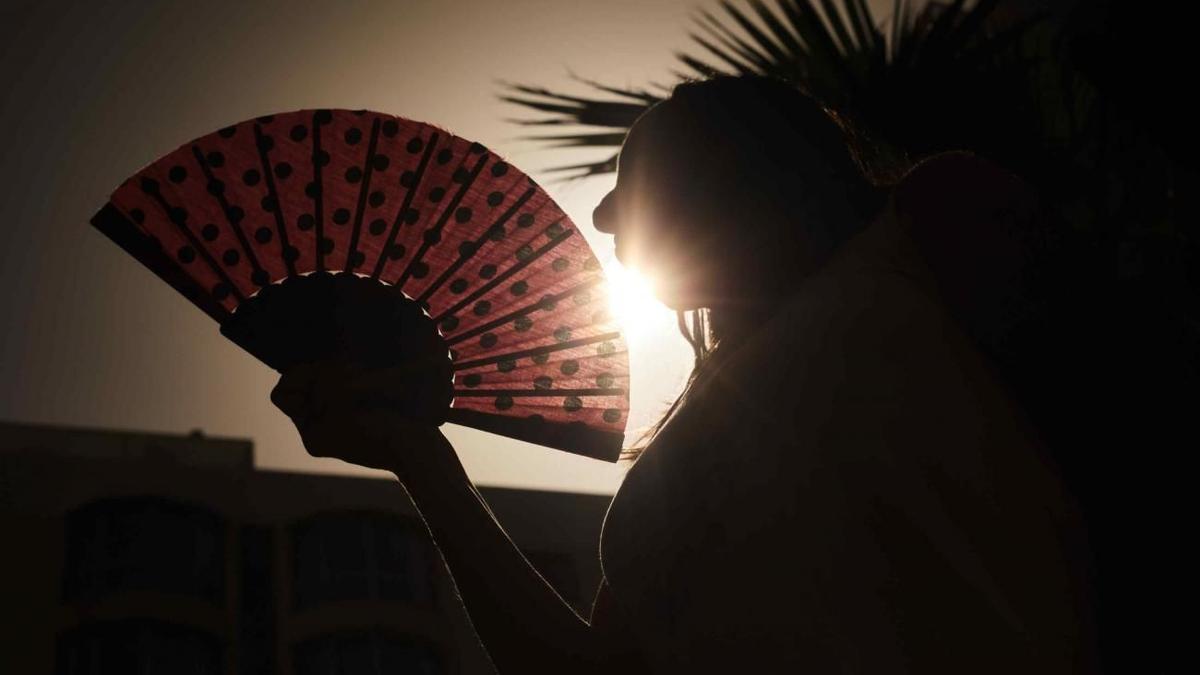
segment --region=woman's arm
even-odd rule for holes
[[[536,571],[509,538],[467,476],[451,444],[434,425],[409,422],[386,408],[371,408],[355,404],[354,374],[327,364],[321,374],[308,367],[285,375],[272,393],[272,401],[294,420],[311,455],[332,457],[393,472],[407,489],[449,570],[475,629],[499,673],[561,672],[584,673],[611,672],[614,659],[598,633],[592,630]]]

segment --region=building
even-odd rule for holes
[[[251,441],[0,423],[0,529],[4,534],[0,588],[3,623],[0,673],[251,674],[494,673],[469,624],[442,563],[402,488],[397,481],[255,470]],[[508,532],[544,576],[585,615],[599,578],[598,537],[608,497],[481,487],[481,492]]]

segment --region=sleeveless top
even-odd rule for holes
[[[604,579],[593,612],[593,626],[638,655],[650,672],[1025,673],[1092,672],[1095,662],[1083,570],[1072,553],[1082,530],[1076,506],[1043,453],[1036,436],[979,351],[952,317],[909,233],[919,213],[897,212],[897,197],[944,171],[977,178],[978,193],[956,196],[963,227],[987,227],[1013,196],[995,187],[995,169],[964,153],[952,153],[914,169],[873,224],[849,242],[746,342],[711,365],[686,402],[631,467],[606,516],[600,545]]]

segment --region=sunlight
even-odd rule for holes
[[[610,288],[609,299],[610,310],[619,321],[628,340],[641,344],[649,337],[653,327],[665,321],[671,321],[674,313],[655,298],[651,281],[637,271],[625,267],[615,260],[607,270],[608,283]]]

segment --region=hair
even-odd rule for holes
[[[676,121],[696,138],[703,138],[706,153],[720,161],[707,163],[719,167],[726,191],[717,197],[754,205],[768,216],[754,219],[755,225],[769,227],[785,247],[803,245],[813,248],[821,260],[863,227],[881,208],[886,175],[871,171],[862,152],[865,136],[794,84],[767,76],[721,76],[698,80],[686,80],[675,86],[666,102],[683,112]],[[694,352],[694,365],[683,390],[658,421],[643,433],[633,447],[623,450],[623,458],[636,459],[671,420],[695,388],[704,386],[703,378],[723,343],[744,327],[731,324],[705,307],[688,312],[678,311],[678,328]],[[805,276],[790,268],[777,270],[788,290],[798,286]],[[806,190],[809,199],[797,199],[797,186]]]

